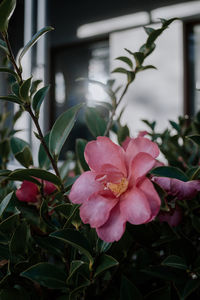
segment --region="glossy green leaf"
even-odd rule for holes
[[[31,168],[33,169],[17,169],[10,173],[9,176],[10,178],[15,177],[20,179],[18,180],[27,180],[27,177],[33,177],[38,178],[49,181],[55,184],[56,185],[60,185],[60,181],[58,177],[55,175],[45,170],[41,169]]]
[[[120,289],[120,300],[138,300],[143,300],[143,297],[140,292],[135,286],[132,282],[131,282],[124,276],[122,276],[121,284]]]
[[[18,82],[14,82],[11,87],[13,94],[15,94],[19,99],[20,97],[20,96],[19,92],[20,86]]]
[[[120,144],[124,141],[125,141],[126,138],[129,137],[129,127],[128,129],[127,125],[123,126],[120,126],[118,131],[117,134],[119,144]]]
[[[154,31],[156,30],[153,28],[148,27],[144,27],[145,32],[149,35]]]
[[[7,55],[8,53],[8,49],[6,44],[1,38],[0,41],[0,49],[1,49],[6,52]]]
[[[69,275],[67,279],[67,282],[69,282],[72,278],[75,273],[85,264],[85,262],[80,260],[75,260],[71,262],[70,267]]]
[[[12,137],[11,140],[10,145],[11,143],[11,149],[15,157],[23,166],[27,168],[32,165],[33,165],[33,160],[30,148],[28,143],[21,139],[16,137]]]
[[[0,223],[0,232],[2,232],[4,234],[8,234],[8,235],[12,234],[16,227],[17,222],[19,218],[20,211],[19,210],[15,210],[17,211],[12,215],[7,218]]]
[[[8,27],[8,24],[9,20],[13,13],[16,5],[16,0],[3,0],[0,5],[0,32],[6,32]]]
[[[46,236],[38,237],[40,236],[34,236],[34,239],[40,248],[45,249],[47,253],[51,253],[56,255],[59,256],[59,257],[64,255],[65,250],[64,243],[61,241],[52,237]]]
[[[21,61],[23,57],[26,53],[38,40],[41,36],[50,31],[53,30],[53,27],[49,26],[47,26],[43,28],[35,34],[32,38],[25,46],[19,56],[18,63],[21,69]]]
[[[169,256],[165,259],[164,260],[162,263],[162,265],[168,266],[171,267],[180,269],[187,270],[188,268],[186,264],[184,259],[180,257],[175,255],[170,255],[172,256]]]
[[[0,100],[2,100],[14,103],[21,104],[23,103],[19,98],[13,95],[9,95],[7,96],[0,96]]]
[[[20,89],[19,91],[20,95],[23,100],[23,101],[28,102],[30,101],[30,92],[32,77],[30,77],[30,78],[24,81],[23,82],[21,86],[20,85]]]
[[[8,205],[13,195],[13,192],[10,193],[1,201],[0,206],[0,218]]]
[[[151,69],[156,69],[154,70],[158,69],[154,66],[152,65],[145,65],[147,66],[142,66],[138,68],[138,71],[141,71]]]
[[[117,260],[110,256],[105,254],[102,254],[98,260],[97,263],[97,265],[94,276],[96,277],[103,272],[108,269],[112,267],[114,267],[118,265],[119,264]]]
[[[48,92],[49,88],[49,86],[46,86],[42,88],[37,91],[33,98],[32,106],[36,114],[36,115],[40,115],[39,114],[40,107]]]
[[[85,160],[84,153],[85,147],[87,143],[87,141],[83,139],[77,139],[76,142],[76,153],[77,159],[79,166],[80,170],[83,171],[88,171],[89,169],[88,165]]]
[[[196,135],[198,134],[194,135],[190,135],[186,137],[190,139],[198,145],[200,145],[200,135]]]
[[[50,234],[50,236],[57,238],[71,245],[77,249],[84,254],[89,259],[90,263],[93,263],[93,258],[91,254],[91,250],[88,241],[79,231],[71,229],[62,229],[64,230],[57,231]]]
[[[131,60],[132,59],[127,58],[129,57],[123,56],[119,56],[121,57],[117,57],[116,59],[122,61],[128,65],[129,67],[133,68],[133,64]]]
[[[16,262],[19,261],[24,260],[24,255],[26,254],[28,245],[27,244],[29,236],[29,229],[28,225],[24,222],[22,222],[16,229],[14,233],[10,242],[9,247],[10,252],[11,260]]]
[[[123,68],[117,68],[113,70],[112,73],[120,73],[127,74],[128,70],[127,70]]]
[[[145,58],[151,54],[155,49],[156,45],[154,44],[153,44],[149,47],[145,46],[147,45],[145,44],[141,46],[139,50],[139,52],[143,52],[145,57]]]
[[[18,79],[18,74],[12,70],[8,68],[4,68],[0,67],[0,72],[7,73],[13,76],[18,80],[19,78]]]
[[[66,275],[64,271],[57,266],[58,265],[42,262],[31,267],[20,274],[20,275],[38,283],[41,285],[51,289],[62,289],[66,288]]]
[[[164,177],[175,178],[185,182],[188,181],[188,178],[185,173],[180,170],[180,169],[175,167],[161,166],[162,167],[158,167],[150,171],[150,173],[156,176],[160,176]]]
[[[151,46],[162,32],[163,32],[164,28],[160,28],[160,29],[155,30],[152,32],[150,34],[147,40],[146,44],[147,48],[150,48]]]
[[[97,244],[97,248],[99,253],[103,253],[108,251],[112,245],[112,243],[109,243],[104,241],[99,238],[98,239]]]
[[[38,156],[38,160],[40,168],[49,169],[51,163],[49,158],[41,142],[39,149]],[[49,132],[44,138],[44,140],[47,146],[48,144],[49,146]]]
[[[140,52],[133,52],[127,49],[125,49],[126,51],[134,57],[136,64],[137,67],[141,65],[142,65],[142,64],[144,60],[144,53]]]
[[[49,138],[49,146],[50,150],[53,155],[58,158],[60,152],[62,148],[62,147],[66,140],[74,125],[77,115],[78,111],[80,110],[83,105],[81,104],[77,104],[79,105],[74,106],[66,111],[62,114],[59,117],[54,124],[52,129],[51,130]]]
[[[101,117],[97,110],[97,109],[90,107],[89,106],[86,110],[86,112],[85,117],[87,126],[94,137],[101,136],[103,136],[106,129],[106,124],[105,120]]]

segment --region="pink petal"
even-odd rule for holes
[[[123,148],[122,148],[111,141],[109,138],[105,137],[98,137],[96,141],[92,141],[87,144],[85,150],[85,158],[87,162],[91,169],[92,170],[98,173],[98,172],[102,172],[104,169],[104,165],[111,165],[119,171],[123,173],[124,176],[126,176],[126,170],[124,154],[125,154]]]
[[[126,161],[127,165],[131,165],[130,164],[136,155],[141,152],[147,153],[153,157],[154,158],[156,158],[159,154],[159,149],[156,143],[155,143],[151,141],[147,138],[143,137],[137,137],[139,138],[131,139],[126,150]]]
[[[96,174],[96,173],[90,171],[86,171],[88,172],[85,172],[77,179],[73,185],[70,193],[69,196],[70,201],[76,204],[80,204],[87,200],[93,193],[96,193],[103,189],[103,185],[99,182],[95,180]]]
[[[112,210],[110,213],[110,215],[108,221],[102,226],[97,228],[96,230],[99,237],[103,240],[107,242],[112,242],[120,240],[125,230],[125,227],[126,221],[123,217],[120,212],[119,205],[116,205]]]
[[[200,191],[200,180],[194,180],[185,182],[174,178],[160,177],[153,177],[153,179],[151,179],[159,185],[170,195],[177,197],[177,199],[181,200],[184,199],[190,199],[196,196],[197,192]]]
[[[129,167],[129,178],[130,184],[132,183],[136,183],[143,177],[154,167],[155,163],[155,159],[150,155],[146,153],[142,153],[142,152],[136,155],[131,164]]]
[[[136,225],[141,224],[148,222],[151,218],[151,211],[150,206],[146,197],[142,190],[139,189],[135,187],[129,190],[122,195],[120,201],[120,210],[123,217],[129,222]]]
[[[155,218],[157,214],[158,214],[160,209],[161,201],[153,185],[149,179],[145,178],[140,184],[138,187],[139,189],[143,191],[147,199],[151,209],[151,219],[148,221],[150,221]]]
[[[176,206],[176,208],[172,210],[172,208],[170,212],[160,212],[158,216],[159,221],[162,222],[166,222],[171,226],[178,226],[180,223],[182,219],[182,209],[181,211],[180,207]]]
[[[51,194],[56,190],[56,186],[52,183],[48,181],[44,180],[44,192],[46,195],[50,195]]]
[[[125,151],[126,151],[127,148],[129,143],[131,140],[131,138],[130,137],[126,137],[126,139],[122,142],[122,146]]]
[[[31,182],[24,180],[26,181],[23,181],[20,188],[16,191],[16,195],[19,201],[28,202],[36,202],[38,201],[37,197],[39,193],[39,190],[37,185]]]
[[[99,227],[103,225],[108,219],[110,214],[111,209],[115,206],[118,201],[117,198],[106,198],[98,194],[93,194],[90,198],[81,205],[80,212],[80,216],[84,224],[85,223],[89,223],[91,227]]]
[[[148,131],[141,131],[138,133],[138,137],[143,137],[148,134],[149,134]]]

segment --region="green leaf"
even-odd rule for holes
[[[10,178],[14,177],[19,178],[20,182],[22,180],[27,180],[27,177],[34,177],[49,181],[59,186],[60,185],[60,181],[58,177],[55,175],[45,170],[41,169],[31,168],[33,169],[17,169],[10,173],[9,176]]]
[[[154,31],[156,30],[153,28],[148,27],[144,27],[145,32],[149,35]]]
[[[124,141],[125,141],[126,138],[129,137],[129,127],[128,129],[127,125],[123,126],[120,126],[118,131],[117,134],[119,144],[120,144]]]
[[[146,296],[148,297],[145,297],[145,300],[153,300],[151,299],[157,300],[161,300],[159,299],[166,300],[171,300],[171,295],[170,286],[166,286],[168,287],[161,288],[151,292]]]
[[[175,178],[185,182],[188,181],[188,178],[185,173],[183,173],[180,169],[175,167],[161,166],[162,167],[158,167],[150,171],[150,174],[152,174],[156,176],[159,176],[171,178]]]
[[[194,135],[187,136],[188,139],[190,139],[198,145],[200,145],[200,135],[196,135],[198,134]]]
[[[12,70],[8,68],[4,68],[0,67],[0,72],[7,73],[8,73],[13,76],[18,80],[19,78],[17,73]]]
[[[7,218],[0,223],[0,232],[2,232],[4,234],[9,235],[15,230],[17,222],[19,218],[20,211],[16,209],[16,212],[12,215]]]
[[[13,13],[16,5],[16,0],[3,0],[0,5],[0,32],[6,32],[8,27],[8,24],[9,20]]]
[[[79,104],[75,106],[74,106],[66,111],[62,114],[59,117],[55,122],[52,129],[51,128],[49,139],[49,148],[51,153],[57,158],[59,158],[58,157],[63,145],[65,142],[75,123],[77,114],[83,105],[84,104]]]
[[[149,47],[145,46],[147,45],[145,44],[141,46],[139,50],[139,52],[143,52],[145,57],[145,58],[151,54],[155,49],[156,45],[154,44],[153,44]]]
[[[23,100],[23,101],[28,102],[30,101],[30,95],[29,97],[30,92],[32,77],[30,77],[30,78],[24,81],[23,82],[21,86],[20,85],[20,89],[19,91],[20,95]]]
[[[127,74],[127,78],[129,83],[131,83],[135,78],[135,72],[133,71],[128,71]]]
[[[102,254],[98,260],[97,262],[97,266],[95,272],[94,277],[96,277],[100,274],[106,270],[110,268],[118,265],[119,264],[117,260],[110,256],[105,254]]]
[[[102,240],[98,238],[97,244],[97,248],[99,252],[99,253],[103,253],[108,251],[112,245],[112,243],[109,243]]]
[[[147,40],[146,45],[147,48],[150,48],[153,43],[154,45],[154,42],[158,37],[164,30],[164,28],[160,28],[160,29],[155,30],[151,32]]]
[[[58,265],[42,262],[31,267],[20,274],[20,275],[38,283],[41,285],[51,289],[65,289],[66,287],[66,275],[64,271],[57,266]]]
[[[71,262],[70,267],[69,275],[67,279],[67,283],[68,282],[72,279],[73,276],[80,268],[81,267],[85,264],[85,262],[80,260],[75,260]]]
[[[64,255],[65,247],[64,248],[64,243],[61,241],[52,237],[46,236],[38,237],[40,236],[34,236],[34,239],[39,246],[40,247],[43,249],[44,249],[49,253],[55,254],[55,255],[59,256],[59,257]]]
[[[89,107],[86,109],[86,113],[85,117],[87,126],[94,137],[101,136],[103,136],[106,129],[106,123],[104,119],[102,119],[102,118],[96,109],[91,107]]]
[[[127,70],[123,68],[117,68],[113,70],[112,73],[122,73],[127,74],[128,70]]]
[[[152,65],[145,65],[147,66],[142,66],[138,68],[138,71],[141,71],[149,69],[156,69],[154,70],[158,69],[154,66]]]
[[[10,242],[9,247],[11,259],[14,262],[18,262],[24,260],[26,252],[27,252],[27,244],[29,236],[29,229],[26,223],[24,222],[22,222],[16,229],[14,233]]]
[[[121,284],[120,289],[120,300],[138,300],[143,300],[143,298],[140,292],[139,291],[132,282],[131,282],[124,276],[122,276]]]
[[[48,92],[50,86],[46,86],[42,88],[37,91],[33,98],[32,106],[36,114],[36,115],[40,115],[39,114],[40,107],[42,103]]]
[[[21,104],[23,103],[19,98],[13,95],[9,95],[7,96],[0,96],[0,100],[2,100],[14,103]]]
[[[196,290],[198,287],[199,289],[200,284],[200,280],[198,279],[188,279],[190,280],[186,280],[188,281],[180,284],[175,284],[175,286],[178,292],[180,299],[180,300],[184,300],[187,299],[188,296],[192,294],[192,292]]]
[[[88,240],[78,231],[71,229],[62,229],[64,230],[57,231],[50,234],[50,236],[57,238],[71,245],[77,249],[81,252],[89,259],[91,265],[93,262],[93,258],[91,254],[91,251]]]
[[[8,53],[8,49],[6,44],[1,38],[0,41],[0,49],[1,49],[6,52],[7,55]]]
[[[41,142],[39,149],[38,156],[38,160],[40,168],[49,169],[51,163],[49,158]],[[49,132],[44,138],[44,140],[47,146],[48,144],[49,146]]]
[[[13,192],[10,193],[1,201],[0,206],[0,218],[8,205],[13,195]]]
[[[54,28],[50,26],[47,26],[43,28],[35,34],[32,38],[25,46],[22,50],[22,51],[19,56],[18,63],[21,69],[21,61],[23,57],[26,53],[37,41],[41,36],[50,31],[54,29]]]
[[[173,128],[179,133],[180,133],[180,127],[176,122],[169,120],[170,123]]]
[[[121,57],[117,57],[116,59],[124,62],[129,66],[132,68],[133,68],[133,63],[132,62],[128,57],[124,56],[119,56]]]
[[[76,142],[76,151],[77,161],[79,165],[80,170],[83,171],[88,171],[89,169],[88,165],[85,160],[84,153],[85,147],[87,143],[87,141],[83,139],[77,139]]]
[[[33,160],[30,148],[28,143],[21,139],[16,137],[12,137],[11,140],[10,145],[11,143],[11,149],[15,157],[23,166],[27,168],[32,165],[33,165]]]
[[[162,265],[171,267],[180,269],[187,270],[188,268],[186,264],[184,259],[178,256],[174,255],[171,255],[169,256],[165,259],[164,260],[162,263]]]

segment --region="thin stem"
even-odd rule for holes
[[[62,183],[61,178],[57,165],[57,164],[53,157],[52,156],[46,143],[44,139],[44,137],[39,124],[38,119],[34,114],[30,106],[30,105],[26,107],[27,112],[29,113],[37,129],[40,139],[41,142],[51,162],[53,168],[56,174]],[[64,190],[63,184],[61,184],[62,189]]]
[[[117,107],[118,107],[127,91],[130,84],[130,82],[128,82],[125,87],[124,90],[121,95],[117,104],[114,106],[109,120],[105,131],[104,136],[107,136],[112,126],[114,116],[116,112]]]
[[[20,85],[23,81],[22,77],[22,73],[18,66],[17,65],[15,60],[14,55],[12,51],[12,49],[8,38],[8,34],[6,33],[4,34],[3,32],[2,35],[4,39],[5,43],[6,42],[9,53],[9,57],[12,64],[13,64],[14,68],[16,71],[19,77],[20,83],[19,81]]]

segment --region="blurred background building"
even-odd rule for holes
[[[179,18],[159,38],[156,43],[156,50],[148,59],[148,63],[156,66],[158,70],[148,70],[138,75],[128,92],[125,99],[126,107],[122,120],[130,126],[132,136],[136,135],[138,131],[146,128],[141,119],[156,120],[158,131],[168,127],[168,120],[176,120],[178,115],[183,114],[194,115],[200,108],[200,46],[200,1],[156,0],[121,0],[97,1],[87,0],[83,1],[49,0],[18,0],[16,10],[10,22],[9,35],[16,56],[24,44],[28,42],[33,34],[46,25],[56,27],[54,31],[48,34],[40,40],[30,53],[25,56],[23,61],[25,78],[34,73],[35,79],[43,79],[46,84],[50,83],[51,87],[49,95],[44,104],[42,111],[41,126],[46,133],[51,127],[58,115],[71,106],[83,101],[87,102],[91,106],[95,106],[97,101],[107,101],[106,96],[99,86],[76,81],[77,78],[84,77],[101,81],[105,83],[110,77],[110,73],[115,67],[122,66],[121,62],[115,60],[116,57],[125,55],[124,47],[134,52],[145,42],[146,36],[143,26],[150,26],[155,27],[159,26],[159,18]],[[32,124],[25,113],[23,117],[16,126],[24,131],[19,134],[32,143],[33,138],[31,132]],[[73,133],[74,137],[87,137],[89,134],[84,124],[83,115],[80,116]],[[112,75],[116,80],[116,86],[125,82],[124,75]],[[6,94],[6,82],[0,86],[0,94]],[[67,144],[66,149],[73,149],[73,145]],[[1,73],[1,83],[3,78]]]

